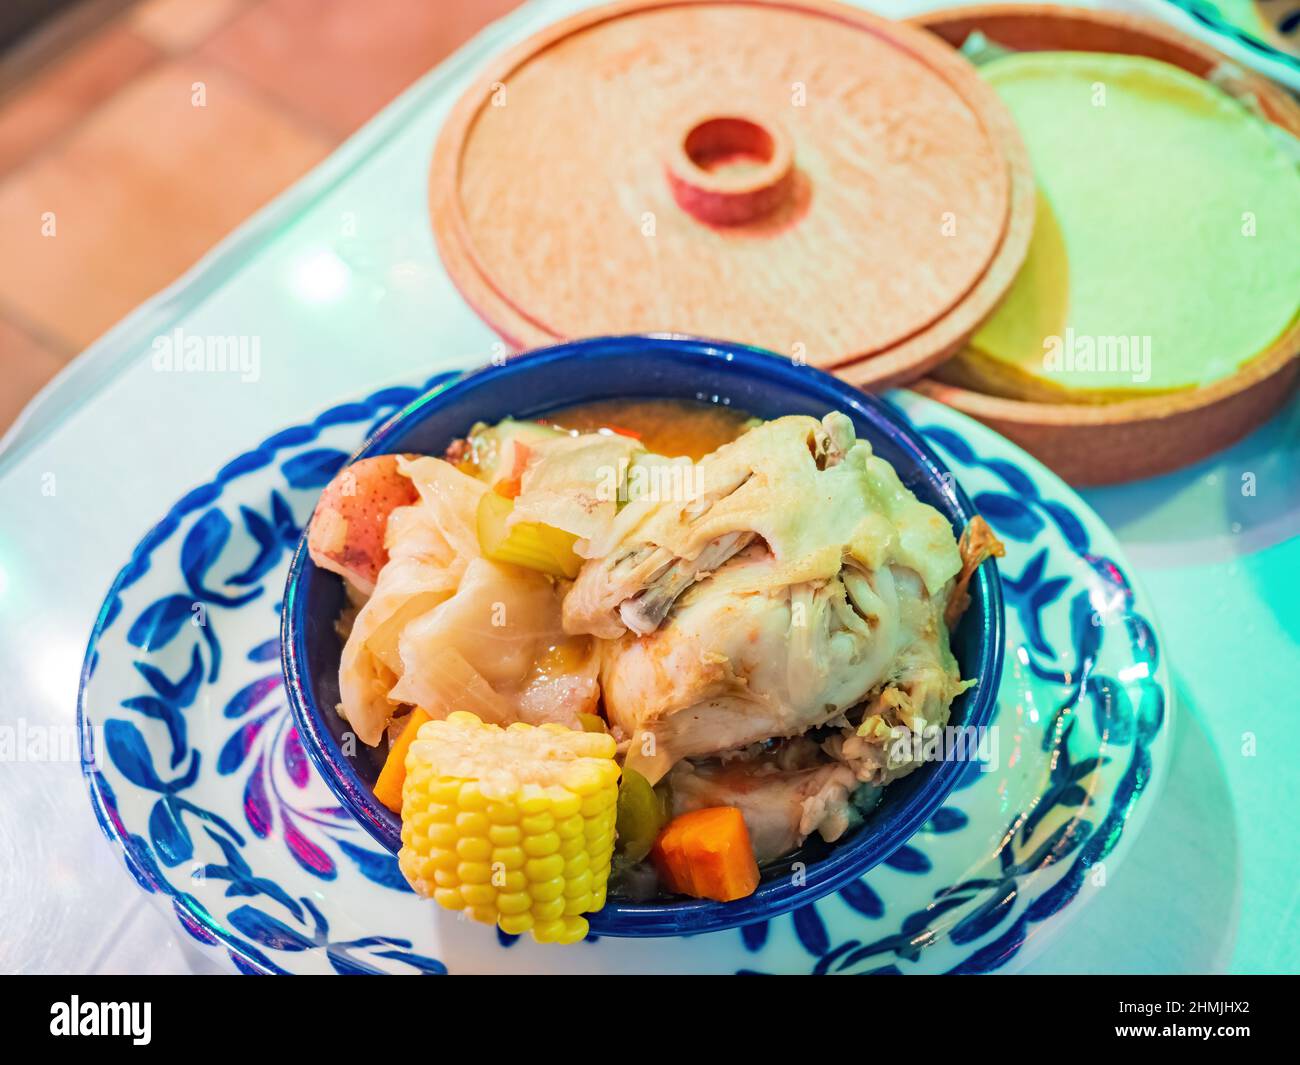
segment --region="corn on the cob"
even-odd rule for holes
[[[614,759],[616,743],[610,734],[574,731],[552,723],[536,727],[517,722],[504,729],[458,711],[443,720],[424,723],[408,752],[403,790],[401,870],[418,894],[515,935],[529,930],[538,942],[574,943],[587,935],[588,923],[580,914],[599,910],[604,905],[614,842],[619,769]]]

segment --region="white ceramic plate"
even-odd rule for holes
[[[1008,547],[1001,565],[1007,604],[1007,656],[990,758],[970,764],[957,791],[937,816],[886,863],[846,889],[779,919],[733,931],[658,940],[595,939],[569,948],[544,947],[456,918],[408,892],[393,859],[342,811],[305,756],[281,687],[278,641],[280,596],[291,551],[319,491],[375,424],[417,395],[417,388],[390,388],[273,435],[182,498],[142,540],[106,598],[89,643],[78,704],[94,814],[142,887],[169,902],[187,933],[249,972],[984,972],[1013,967],[1038,950],[1113,874],[1165,771],[1172,704],[1152,611],[1107,528],[1061,481],[1009,442],[947,408],[902,391],[890,397],[930,440]]]

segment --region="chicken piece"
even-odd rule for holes
[[[920,572],[933,591],[948,581],[961,566],[950,527],[938,512],[914,499],[888,464],[873,455],[868,442],[855,439],[851,421],[834,412],[820,421],[806,416],[791,416],[760,424],[698,462],[681,481],[688,491],[632,496],[609,522],[579,531],[559,509],[539,503],[530,507],[533,518],[588,537],[578,552],[587,559],[565,603],[565,629],[613,640],[628,630],[644,635],[658,627],[686,591],[754,542],[765,543],[775,563],[772,582],[787,585],[835,578],[847,554],[873,570],[896,560]],[[642,468],[661,473],[668,460],[636,455],[629,470],[629,483]],[[530,482],[525,474],[522,500],[530,497]]]
[[[668,549],[640,545],[606,565],[598,561],[586,564],[565,601],[566,630],[573,632],[588,632],[604,639],[616,639],[628,630],[640,634],[648,634],[656,629],[683,591],[718,568],[752,541],[753,533],[736,532],[711,541],[694,560],[677,559]]]
[[[680,759],[706,757],[776,737],[791,737],[831,721],[862,700],[889,676],[899,653],[936,612],[931,598],[899,595],[900,577],[908,590],[919,588],[919,578],[895,566],[870,574],[851,566],[830,580],[784,585],[778,564],[760,546],[753,546],[682,596],[670,618],[650,636],[625,636],[605,649],[600,680],[610,721],[632,740],[627,762],[654,783]]]
[[[670,775],[673,816],[703,808],[727,806],[739,809],[747,825],[756,858],[760,863],[783,856],[798,848],[810,834],[818,831],[827,842],[834,842],[861,819],[850,798],[859,785],[851,768],[828,761],[784,769],[772,755],[756,759],[696,764],[681,762]]]
[[[821,745],[827,755],[851,768],[858,780],[880,787],[906,775],[922,764],[926,746],[948,722],[953,699],[978,682],[960,680],[958,666],[949,648],[946,626],[940,615],[941,599],[930,601],[931,614],[909,629],[910,637],[898,655],[885,683],[867,699],[859,725],[846,725]]]
[[[583,567],[565,604],[566,630],[614,640],[629,630],[643,634],[654,631],[686,588],[709,575],[756,538],[752,531],[739,529],[722,533],[684,554],[653,529],[665,514],[674,514],[689,522],[697,520],[721,497],[735,490],[739,482],[726,484],[709,495],[703,492],[709,457],[694,465],[688,460],[643,454],[634,457],[620,486],[620,500],[625,504],[601,534],[590,537],[582,553],[591,560]]]
[[[604,543],[597,543],[564,604],[565,630],[609,632],[611,620],[624,634],[606,648],[600,677],[609,719],[631,740],[627,762],[654,783],[682,758],[703,758],[770,738],[793,737],[841,716],[894,676],[900,654],[919,640],[937,649],[946,639],[940,609],[962,564],[951,529],[941,514],[916,499],[865,441],[855,440],[848,418],[834,413],[824,420],[791,416],[755,428],[699,463],[707,493],[691,504],[661,506],[639,517],[619,512]],[[601,549],[628,546],[636,567],[648,575],[650,588],[604,612],[620,561],[600,568]],[[736,533],[749,538],[732,557],[713,564],[710,550],[724,556],[737,546]]]
[[[619,617],[630,631],[640,634],[649,634],[657,628],[681,594],[695,582],[706,577],[749,544],[754,538],[754,533],[738,531],[724,535],[706,545],[694,560],[673,560],[659,576],[648,583],[645,588],[633,597],[622,600],[619,606]]]
[[[603,545],[620,538],[613,530],[632,524],[663,500],[689,497],[695,468],[688,458],[670,459],[648,453],[634,438],[612,433],[592,433],[530,441],[509,524],[539,522],[579,537],[574,549],[579,556],[593,560],[588,572],[568,598],[566,609],[582,620],[565,625],[571,633],[616,638],[629,626],[636,631],[652,631],[682,589],[723,562],[752,539],[752,534],[731,534],[706,547],[699,557],[684,563],[670,552],[647,542],[608,553]]]
[[[388,560],[385,537],[389,516],[396,508],[411,505],[419,498],[415,486],[398,470],[398,455],[383,455],[362,459],[343,468],[324,489],[314,511],[308,530],[308,551],[316,565],[341,576],[366,597],[372,594],[380,571]]]

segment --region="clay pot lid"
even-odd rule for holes
[[[1001,297],[1024,256],[1012,209],[1033,210],[1013,196],[1013,169],[1029,169],[1009,114],[971,67],[947,46],[914,28],[819,0],[783,2],[634,1],[579,14],[536,35],[493,63],[454,107],[435,149],[431,178],[432,219],[440,251],[454,282],[492,327],[521,348],[586,335],[659,331],[689,333],[753,343],[822,367],[870,358],[875,383],[915,378],[955,349]]]

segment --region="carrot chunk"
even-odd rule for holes
[[[431,720],[430,714],[416,707],[411,712],[403,729],[391,747],[373,790],[380,802],[395,813],[401,813],[403,800],[402,793],[406,774],[405,757],[422,724]]]
[[[740,811],[732,807],[715,807],[690,812],[674,818],[661,832],[651,852],[651,856],[663,884],[669,891],[722,902],[732,901],[752,894],[759,884],[759,873],[748,831]]]

